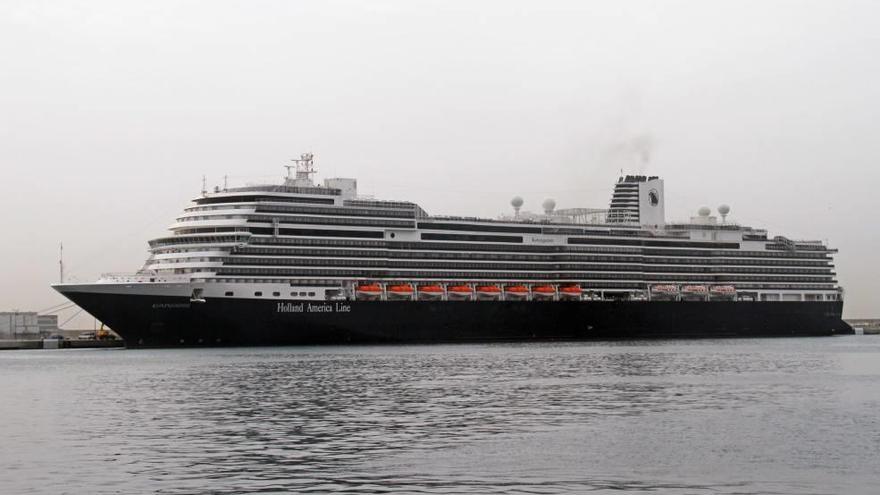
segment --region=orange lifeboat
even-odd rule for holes
[[[378,284],[363,284],[356,287],[355,291],[358,298],[367,299],[377,299],[381,297],[382,293],[382,287]]]
[[[457,285],[452,285],[447,287],[447,292],[448,296],[452,299],[461,299],[470,298],[474,292],[472,287],[468,285],[462,284]]]
[[[556,294],[556,288],[551,285],[541,285],[532,287],[532,292],[534,296],[541,298],[553,298]]]
[[[708,289],[705,285],[685,285],[681,287],[681,292],[686,293],[684,292],[693,293],[698,293],[702,294],[707,293]]]
[[[408,284],[398,284],[394,285],[390,285],[386,288],[389,295],[399,296],[404,297],[411,296],[414,292],[412,285]]]
[[[709,293],[708,287],[704,285],[685,285],[681,287],[680,295],[682,299],[689,300],[705,300]]]
[[[668,284],[666,285],[655,285],[651,287],[651,291],[657,293],[674,294],[678,294],[678,288],[674,285]]]
[[[725,294],[736,295],[736,290],[734,286],[728,285],[724,285],[720,286],[713,286],[711,289],[711,293],[716,294]]]
[[[504,290],[507,298],[512,299],[524,299],[528,297],[530,293],[530,289],[524,285],[511,285],[504,288]]]
[[[500,286],[494,285],[482,285],[476,287],[477,296],[483,299],[499,299],[503,292]]]
[[[715,299],[734,299],[737,294],[735,287],[730,285],[721,285],[719,286],[712,286],[710,290],[710,298]]]
[[[657,285],[650,286],[650,295],[652,300],[676,300],[679,295],[679,290],[677,286],[673,284],[661,284]]]
[[[382,289],[380,285],[376,284],[367,284],[363,285],[358,285],[356,289],[358,293],[374,295],[379,295],[382,293]]]
[[[444,288],[440,285],[432,284],[430,285],[423,285],[418,288],[418,294],[420,298],[427,299],[437,299],[442,297],[444,293]]]
[[[567,299],[580,299],[583,291],[581,287],[577,285],[570,285],[559,288],[560,295]]]

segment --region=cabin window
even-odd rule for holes
[[[308,296],[313,297],[316,295],[315,292],[310,292],[309,291]]]
[[[280,296],[280,292],[273,292],[273,296],[275,297],[279,297]]]
[[[256,292],[254,292],[254,296],[262,296],[262,292],[258,291]]]
[[[226,293],[225,291],[225,296],[232,296],[235,294],[231,291],[227,291]]]

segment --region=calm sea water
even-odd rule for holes
[[[729,494],[880,493],[880,337],[855,336],[838,338],[592,343],[158,350],[9,351],[0,353],[0,493],[247,493],[336,492],[359,493],[662,493]]]

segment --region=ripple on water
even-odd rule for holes
[[[6,378],[0,387],[5,399],[0,405],[4,445],[0,459],[0,478],[0,493],[93,492],[226,493],[345,492],[483,493],[672,492],[705,493],[860,493],[877,482],[880,430],[875,409],[880,397],[873,360],[880,350],[838,345],[844,339],[784,339],[761,341],[436,346],[15,353],[0,355]]]

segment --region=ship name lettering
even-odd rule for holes
[[[318,313],[333,312],[334,307],[330,304],[326,303],[322,304],[313,304],[309,303],[308,306],[307,311],[311,313]]]
[[[281,313],[302,313],[304,309],[304,304],[302,303],[297,304],[289,303],[278,303],[276,312]]]
[[[183,309],[190,308],[191,305],[187,303],[156,303],[152,305],[152,309]]]
[[[535,237],[533,236],[530,238],[532,242],[539,243],[552,243],[556,242],[554,238],[546,237]]]
[[[278,302],[276,308],[276,313],[346,313],[351,312],[351,305],[346,303],[336,302],[335,304],[327,303],[314,304],[312,303],[290,303]]]

